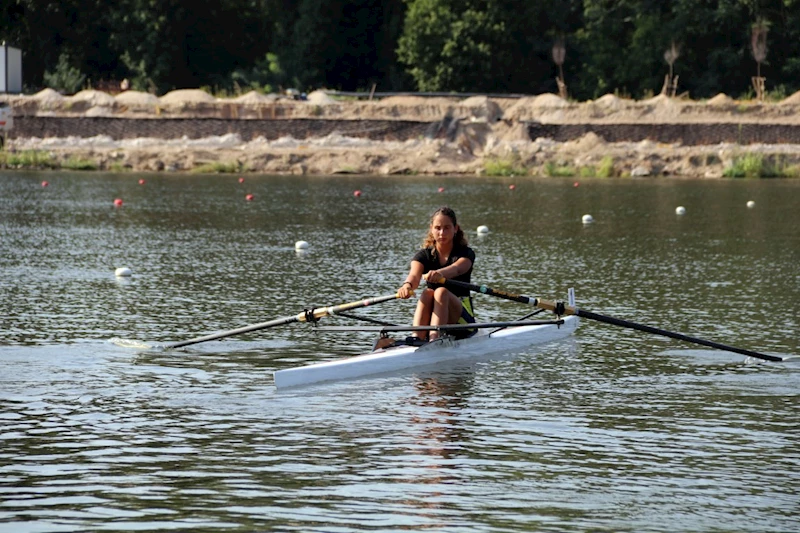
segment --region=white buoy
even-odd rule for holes
[[[755,202],[751,200],[749,202],[748,200],[747,204],[746,204],[748,208],[754,208],[755,206]]]
[[[682,206],[678,206],[675,210],[675,213],[678,215],[683,215],[686,213],[686,209]]]
[[[295,249],[298,250],[304,250],[308,249],[309,245],[309,243],[301,240],[302,241],[297,241],[295,244]]]
[[[120,267],[115,270],[115,276],[120,277],[129,277],[133,274],[132,273],[131,269],[126,267]]]
[[[585,224],[590,224],[594,222],[592,215],[588,214],[586,214],[582,216],[582,223]]]
[[[477,229],[477,233],[480,235],[481,234],[487,234],[489,233],[489,229],[488,227],[484,225],[480,225]]]

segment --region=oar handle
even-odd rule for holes
[[[427,279],[426,281],[430,283],[441,284],[452,287],[457,287],[505,299],[536,306],[537,299],[522,295],[507,292],[491,288],[484,285],[478,285],[450,279],[446,279],[441,276],[435,279]]]
[[[561,302],[557,302],[539,299],[498,290],[485,286],[480,286],[455,280],[441,278],[435,281],[446,286],[458,287],[485,294],[530,305],[551,311],[559,315],[574,315],[609,324],[664,336],[717,349],[728,351],[768,361],[777,362],[785,361],[782,357],[762,353],[689,336],[679,333],[619,319],[580,309],[574,306],[566,305]]]

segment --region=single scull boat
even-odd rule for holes
[[[448,361],[520,351],[532,346],[545,344],[571,335],[578,326],[578,316],[567,316],[552,320],[485,323],[432,327],[341,327],[318,327],[324,331],[377,331],[384,335],[389,332],[437,329],[443,333],[464,328],[475,328],[479,331],[472,336],[459,339],[446,335],[434,341],[417,346],[402,344],[390,346],[357,356],[280,370],[273,373],[276,388],[289,388],[327,381],[345,380],[417,367],[433,365]],[[574,293],[570,289],[570,303],[574,306]]]

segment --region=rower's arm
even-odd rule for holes
[[[459,276],[469,271],[472,266],[470,259],[462,257],[460,258],[451,265],[449,265],[440,269],[429,271],[425,276],[426,280],[432,283],[443,283],[445,279],[451,279]]]

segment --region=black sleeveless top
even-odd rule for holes
[[[453,248],[447,261],[444,265],[440,264],[438,256],[434,247],[424,248],[420,250],[413,256],[412,261],[416,261],[422,264],[424,268],[423,274],[433,270],[437,270],[451,265],[461,258],[467,258],[474,266],[475,258],[475,252],[468,246],[458,246]],[[470,291],[466,289],[454,287],[447,287],[451,292],[459,298],[463,297],[470,296]],[[472,265],[468,271],[452,279],[470,284],[472,269]],[[439,284],[428,284],[429,287],[434,289],[440,286]]]

